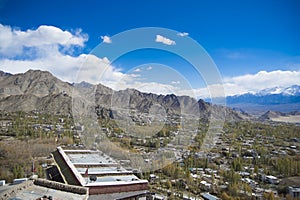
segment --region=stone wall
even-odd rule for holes
[[[88,188],[79,186],[69,185],[57,182],[51,181],[44,179],[35,179],[34,182],[35,185],[41,186],[58,190],[74,193],[84,195],[84,194],[88,195]]]

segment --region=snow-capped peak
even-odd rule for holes
[[[278,87],[273,87],[275,88],[270,88],[264,89],[256,93],[256,95],[262,96],[272,94],[278,94],[283,93],[281,92],[285,89]]]
[[[289,95],[299,95],[300,93],[300,86],[296,85],[294,85],[285,89],[284,94]]]
[[[299,95],[300,93],[300,86],[296,85],[292,85],[294,86],[286,87],[280,87],[268,88],[260,91],[255,94],[261,96],[267,95],[274,94],[280,94],[288,96]]]

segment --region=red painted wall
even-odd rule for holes
[[[89,186],[89,194],[91,195],[100,194],[113,193],[128,192],[132,191],[147,190],[148,188],[148,183],[138,183],[136,184],[120,185],[102,186]]]

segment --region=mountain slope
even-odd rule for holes
[[[279,122],[294,123],[300,123],[300,112],[283,113],[279,112],[271,111],[267,111],[267,112],[260,116],[259,119],[259,120],[264,121],[275,121]]]
[[[84,82],[76,84],[69,84],[58,79],[48,72],[36,70],[30,70],[25,73],[13,75],[2,73],[0,81],[0,110],[15,111],[29,111],[36,110],[41,112],[71,114],[78,114],[81,118],[90,113],[95,113],[95,108],[98,115],[101,113],[107,113],[110,118],[115,117],[122,112],[125,113],[132,112],[152,114],[158,114],[155,112],[164,112],[166,116],[177,115],[187,115],[207,118],[211,115],[216,118],[225,117],[225,112],[227,113],[226,117],[231,120],[240,120],[245,116],[228,108],[212,105],[201,100],[197,101],[196,99],[186,96],[177,96],[173,94],[167,95],[160,95],[149,93],[143,93],[134,89],[128,89],[119,91],[115,91],[107,87],[100,84],[94,85]]]
[[[63,92],[67,92],[65,93],[71,94],[72,90],[72,86],[68,83],[62,81],[53,76],[51,73],[45,71],[35,70],[30,70],[23,74],[9,75],[3,76],[0,80],[0,97],[3,97],[13,95],[33,95],[41,97],[51,94],[57,94]]]

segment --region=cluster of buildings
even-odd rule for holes
[[[91,150],[80,148],[66,148],[58,147],[52,154],[55,165],[46,169],[47,181],[33,181],[38,185],[56,190],[77,194],[79,199],[132,199],[136,200],[161,199],[167,199],[167,197],[149,192],[148,180],[141,179],[138,174],[99,150]],[[231,138],[226,138],[226,134],[221,133],[216,136],[216,145],[212,152],[206,153],[200,152],[194,153],[195,159],[205,158],[211,163],[218,163],[219,169],[203,168],[190,168],[191,177],[199,182],[199,187],[203,193],[199,194],[199,199],[218,199],[218,197],[214,196],[209,193],[217,186],[225,190],[227,189],[228,185],[220,173],[220,170],[226,171],[230,171],[230,163],[233,159],[238,158],[246,160],[249,165],[243,167],[237,172],[240,176],[242,182],[250,186],[252,192],[248,195],[258,199],[262,198],[264,193],[269,192],[273,192],[276,196],[277,190],[264,189],[261,185],[266,184],[273,186],[279,184],[279,178],[271,175],[267,175],[260,169],[256,175],[258,179],[254,176],[254,169],[252,163],[253,160],[260,159],[260,156],[253,147],[254,145],[262,145],[267,149],[275,149],[270,152],[270,156],[285,156],[291,154],[300,154],[299,147],[299,141],[296,137],[289,146],[275,146],[275,138],[257,134],[254,139],[248,134],[240,136],[236,139],[240,145],[240,149],[232,144]],[[126,137],[131,139],[132,146],[135,151],[142,155],[147,155],[151,149],[158,149],[162,152],[172,152],[173,161],[183,163],[184,159],[192,154],[186,147],[194,142],[197,132],[189,128],[186,122],[184,131],[171,131],[168,136],[160,136],[140,138],[122,133],[116,133],[112,132],[106,128],[101,129],[110,137],[115,137],[118,139]],[[65,131],[64,126],[64,120],[60,119],[59,124],[54,125],[42,124],[34,124],[33,126],[44,131],[57,131],[57,133]],[[84,132],[84,126],[73,126],[69,131],[73,131],[74,139],[80,139],[80,133]],[[300,198],[300,188],[289,186],[287,192],[291,197]],[[151,123],[151,119],[140,121],[141,116],[137,116],[140,118],[135,119],[135,123]],[[8,122],[2,122],[0,126],[5,127],[11,124]],[[145,162],[151,162],[151,157],[145,157]],[[150,181],[155,178],[155,174],[150,174]],[[185,197],[183,198],[191,200],[193,198]],[[50,196],[55,198],[55,197],[55,193]],[[174,121],[178,121],[177,117]],[[164,143],[167,139],[168,143]]]

